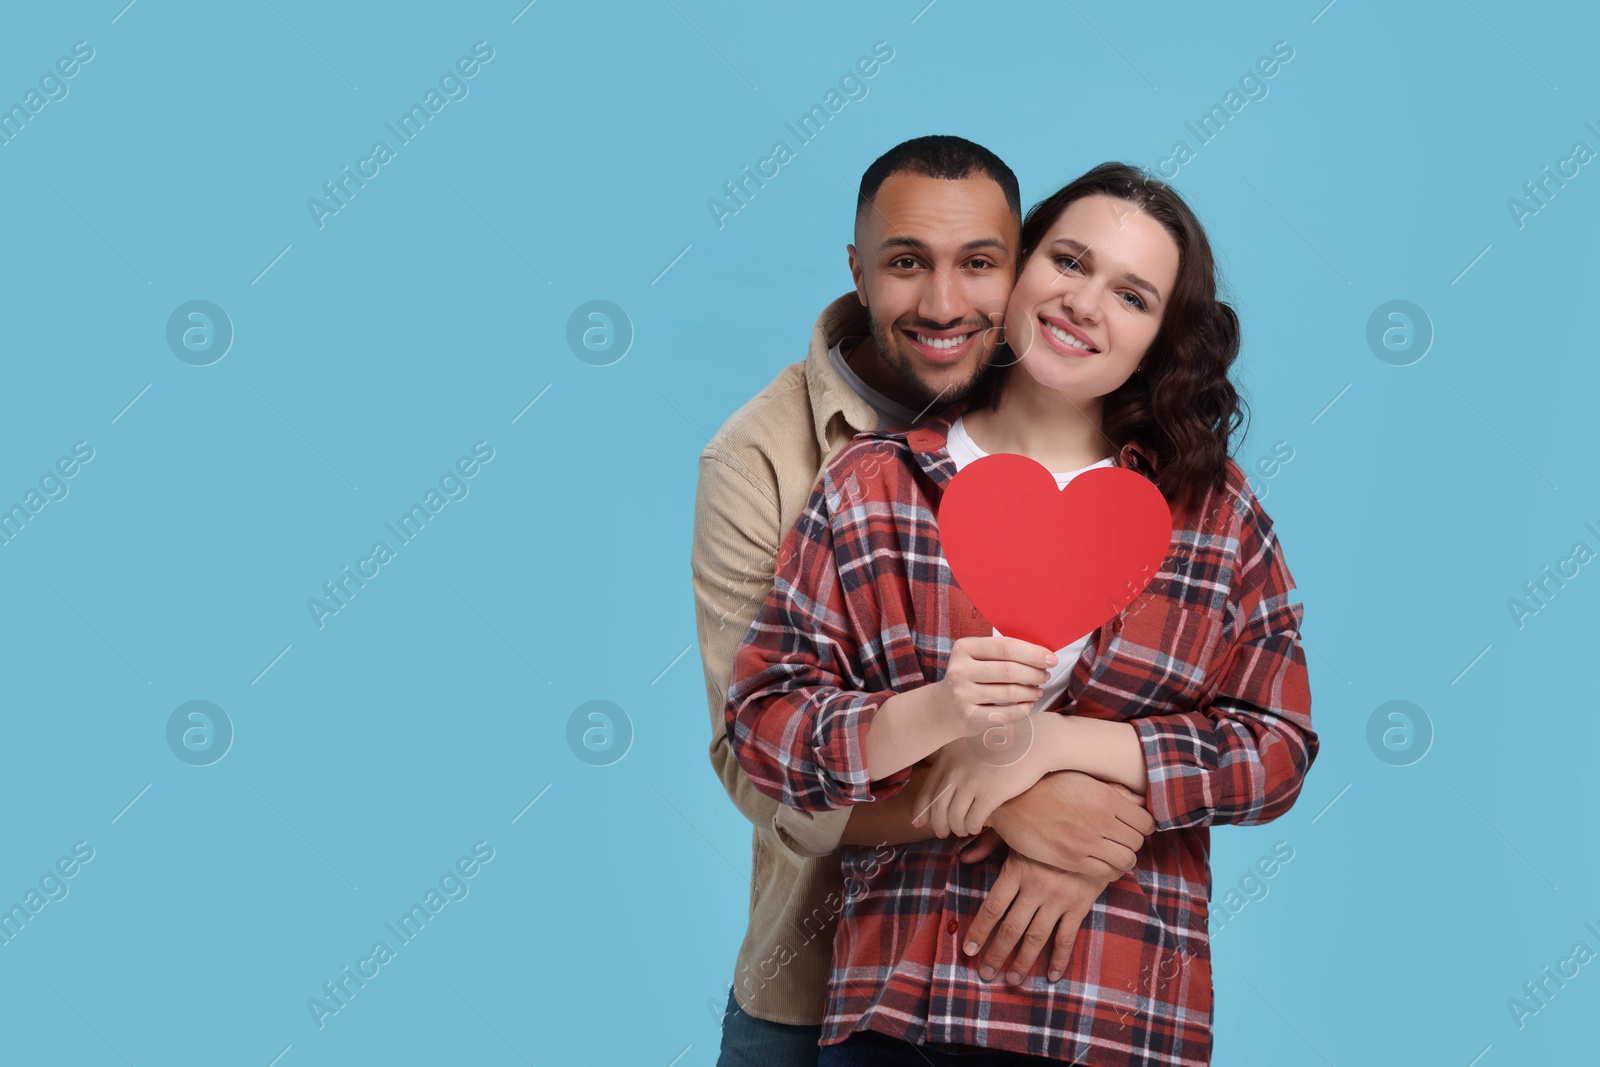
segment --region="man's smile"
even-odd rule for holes
[[[966,356],[979,331],[962,327],[957,329],[930,331],[915,329],[905,329],[900,332],[910,341],[915,350],[927,361],[942,364],[956,363]]]

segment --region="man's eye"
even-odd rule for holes
[[[913,269],[917,264],[913,258],[909,257],[901,257],[891,262],[891,266],[897,269]]]
[[[995,266],[992,262],[984,258],[978,258],[971,261],[969,266],[981,269],[986,269]]]
[[[1075,271],[1079,269],[1079,264],[1077,259],[1069,255],[1059,255],[1054,260],[1061,269]]]

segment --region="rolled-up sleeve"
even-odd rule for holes
[[[885,798],[909,783],[912,769],[905,768],[875,783],[869,779],[862,742],[876,710],[894,693],[891,689],[869,690],[861,666],[857,625],[869,631],[875,617],[872,585],[865,560],[841,561],[835,551],[830,479],[825,475],[783,544],[773,585],[736,655],[726,708],[727,733],[740,765],[762,793],[801,811],[825,811]]]
[[[727,690],[737,648],[771,587],[782,530],[775,491],[747,461],[710,447],[700,459],[691,562],[698,638],[710,715],[709,759],[727,794],[741,813],[757,826],[768,826],[792,852],[811,858],[827,855],[839,847],[849,816],[849,811],[812,813],[785,806],[756,788],[733,755],[725,720]]]
[[[1240,508],[1238,569],[1233,584],[1238,591],[1235,638],[1219,655],[1222,665],[1212,695],[1194,711],[1132,719],[1145,753],[1149,784],[1146,804],[1160,830],[1216,824],[1261,824],[1277,818],[1292,808],[1320,746],[1310,718],[1311,700],[1306,662],[1300,641],[1303,610],[1269,519],[1252,497]]]

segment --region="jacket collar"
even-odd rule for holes
[[[957,472],[948,450],[948,437],[953,421],[971,406],[970,401],[957,401],[914,427],[887,427],[866,432],[861,435],[882,439],[903,442],[922,471],[941,489]],[[1129,440],[1112,459],[1115,466],[1133,470],[1154,481],[1156,463],[1150,450],[1135,440]]]
[[[842,418],[848,429],[844,436],[875,428],[878,424],[877,412],[838,373],[828,355],[832,346],[844,337],[868,335],[871,328],[867,310],[860,302],[856,293],[852,291],[835,299],[821,312],[814,326],[804,367],[805,382],[811,405],[814,432],[822,453],[826,455],[829,449],[829,427],[835,418]]]

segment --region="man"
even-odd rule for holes
[[[892,423],[907,424],[967,393],[994,355],[1019,255],[1020,197],[1014,174],[994,153],[961,138],[932,135],[900,144],[873,163],[862,177],[849,262],[856,290],[831,302],[816,322],[806,360],[791,365],[727,421],[701,454],[692,563],[697,623],[712,726],[711,761],[735,805],[754,823],[750,915],[725,1016],[721,1066],[816,1064],[834,934],[845,891],[839,845],[878,845],[886,860],[895,845],[932,837],[931,828],[913,826],[915,785],[882,802],[813,815],[789,809],[760,793],[742,770],[726,738],[724,705],[735,652],[772,585],[780,548],[829,459],[856,433]],[[1012,851],[969,938],[983,948],[982,964],[1000,971],[1036,909],[1060,910],[1056,949],[1065,958],[1081,920],[1107,884],[1128,870],[1153,821],[1131,794],[1073,771],[1050,775],[996,812],[990,824]],[[1024,944],[1005,977],[1018,981],[1044,946]],[[988,833],[970,848],[989,850],[997,844]]]

